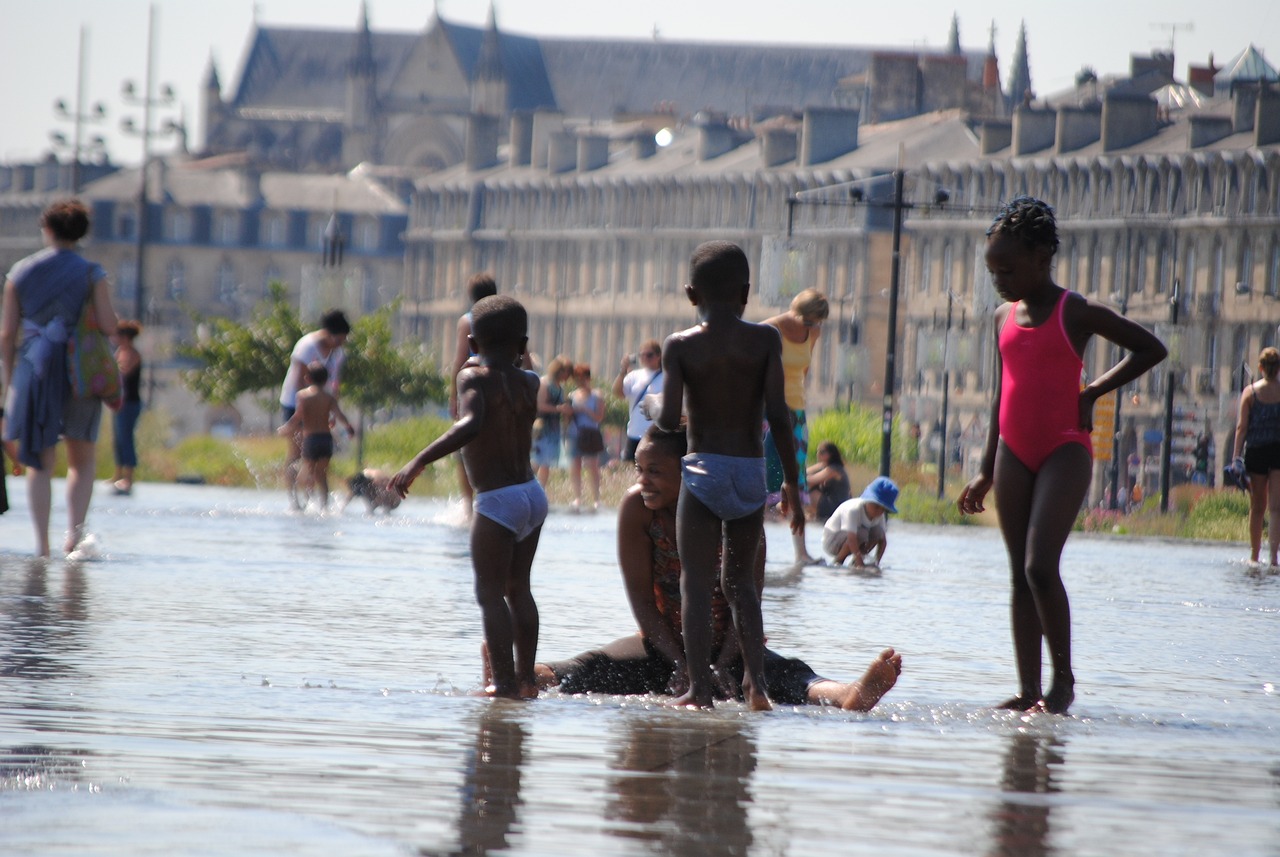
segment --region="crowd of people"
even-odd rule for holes
[[[618,511],[619,566],[639,632],[561,662],[537,660],[539,616],[530,581],[547,506],[548,472],[568,462],[575,511],[598,510],[605,402],[588,366],[557,355],[540,376],[531,369],[527,311],[485,274],[468,283],[469,311],[459,320],[449,396],[452,424],[393,475],[368,470],[352,478],[347,500],[363,495],[370,508],[395,508],[429,463],[458,453],[463,491],[470,498],[471,557],[483,629],[487,694],[526,699],[555,684],[565,692],[670,693],[678,706],[709,708],[719,699],[740,699],[753,711],[783,704],[820,703],[867,711],[895,684],[903,664],[891,647],[877,654],[858,680],[844,684],[818,675],[802,661],[767,650],[761,607],[765,509],[776,506],[789,524],[797,563],[812,561],[803,538],[807,516],[823,523],[822,547],[836,565],[879,566],[888,545],[887,517],[897,512],[898,485],[881,475],[855,497],[838,446],[824,441],[810,466],[803,385],[829,307],[812,288],[797,294],[788,311],[758,324],[743,320],[751,285],[747,256],[737,244],[712,240],[695,249],[685,291],[699,322],[625,358],[611,389],[629,408],[623,459],[637,474]],[[1140,377],[1165,358],[1165,346],[1141,325],[1052,281],[1058,234],[1053,209],[1041,200],[1022,197],[1005,204],[987,232],[985,262],[1002,303],[993,317],[997,376],[981,470],[961,491],[956,505],[965,514],[981,513],[992,490],[1011,570],[1011,622],[1018,691],[1000,707],[1064,713],[1075,698],[1069,605],[1060,570],[1063,547],[1089,487],[1093,405],[1100,397]],[[116,337],[128,408],[121,408],[114,489],[128,494],[137,462],[132,437],[140,401],[141,359],[132,344],[141,328],[116,319],[104,271],[75,252],[90,223],[80,202],[50,205],[41,220],[47,248],[15,265],[5,282],[0,336],[6,404],[2,451],[24,465],[39,554],[49,556],[50,478],[59,441],[67,448],[68,554],[81,542],[93,481],[101,400],[75,394],[67,381],[68,335],[84,312]],[[299,506],[298,489],[312,488],[327,500],[333,424],[353,431],[337,400],[349,321],[336,309],[296,343],[280,394],[290,502]],[[1259,556],[1263,510],[1271,512],[1270,559],[1274,565],[1280,536],[1280,352],[1267,348],[1260,357],[1261,379],[1242,394],[1232,472],[1250,484],[1252,558]],[[1082,387],[1082,355],[1094,336],[1119,346],[1122,359]],[[1051,669],[1050,689],[1043,690],[1041,648],[1047,647]]]

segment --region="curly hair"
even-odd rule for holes
[[[1017,239],[1029,248],[1048,247],[1051,253],[1056,253],[1059,243],[1054,209],[1047,202],[1028,196],[1019,196],[1002,205],[985,234],[990,237],[1002,234]]]

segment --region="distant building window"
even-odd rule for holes
[[[1280,296],[1280,243],[1274,243],[1271,248],[1271,254],[1267,284],[1266,289],[1266,293],[1273,297]]]
[[[238,221],[238,214],[231,212],[220,212],[215,219],[213,241],[218,245],[233,245],[237,243]]]
[[[127,210],[121,212],[118,216],[115,226],[115,232],[118,238],[122,240],[134,240],[137,236],[137,221],[136,212],[132,210]]]
[[[225,304],[233,304],[238,298],[238,284],[234,268],[230,262],[223,261],[217,269],[215,277],[215,286],[218,300]]]
[[[167,269],[167,293],[170,300],[179,301],[183,299],[186,288],[185,267],[182,261],[176,259],[169,262]]]
[[[122,261],[118,269],[117,278],[117,296],[124,302],[132,302],[136,300],[138,281],[136,260],[131,258]]]
[[[286,230],[284,216],[277,214],[271,214],[263,218],[260,239],[265,246],[284,246]]]
[[[167,240],[175,242],[185,243],[191,241],[192,225],[190,213],[183,210],[177,210],[167,213],[165,228]]]
[[[378,246],[378,225],[376,219],[362,218],[357,223],[355,229],[355,245],[358,250],[376,250]]]

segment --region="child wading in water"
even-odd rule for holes
[[[340,408],[337,400],[325,387],[329,379],[329,372],[321,361],[314,361],[307,365],[308,386],[297,393],[295,414],[277,430],[280,435],[290,437],[301,434],[301,454],[303,466],[300,476],[305,491],[310,492],[312,488],[318,488],[322,508],[327,509],[329,500],[328,470],[334,447],[331,431],[331,417],[345,427],[349,437],[354,435],[354,429]]]
[[[1167,356],[1163,344],[1144,328],[1109,309],[1053,283],[1051,264],[1059,243],[1053,209],[1040,200],[1020,196],[1004,206],[987,232],[986,263],[996,291],[1006,302],[993,315],[1000,367],[980,474],[962,489],[957,506],[966,515],[984,511],[983,499],[994,485],[999,523],[1009,556],[1012,575],[1012,632],[1019,682],[1018,694],[1001,704],[1000,708],[1066,713],[1074,698],[1069,603],[1060,574],[1061,553],[1087,491],[1091,476],[1092,407],[1098,398],[1143,375]],[[1081,389],[1082,355],[1091,336],[1098,335],[1128,351],[1122,360]],[[1048,694],[1041,694],[1041,640],[1046,641],[1054,674]]]
[[[785,399],[780,336],[775,328],[741,320],[749,292],[749,266],[744,252],[731,242],[715,241],[699,245],[691,260],[691,283],[684,288],[702,323],[670,336],[663,348],[664,387],[658,425],[668,431],[678,429],[687,391],[688,453],[681,461],[683,479],[677,514],[677,541],[681,565],[682,625],[690,688],[677,704],[711,708],[715,691],[711,668],[712,630],[712,588],[718,569],[723,590],[729,600],[743,660],[742,696],[752,710],[770,709],[764,678],[764,639],[760,602],[753,575],[761,541],[767,488],[761,418],[766,416],[777,445],[784,473],[783,492],[794,534],[803,528],[804,512],[798,489],[798,466],[793,447],[790,416]],[[719,563],[723,538],[723,568]]]
[[[527,345],[527,313],[521,304],[509,296],[498,295],[481,299],[472,308],[472,339],[479,365],[469,365],[457,375],[457,420],[447,431],[420,452],[391,479],[391,488],[403,498],[426,465],[460,449],[469,481],[476,492],[471,523],[471,553],[492,683],[485,691],[492,696],[527,699],[537,695],[534,666],[540,620],[530,588],[530,571],[547,511],[547,499],[529,464],[533,424],[536,414],[539,379],[535,373],[516,367]]]

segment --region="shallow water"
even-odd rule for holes
[[[887,644],[904,653],[905,671],[895,690],[869,715],[806,706],[753,715],[732,704],[708,713],[665,711],[655,699],[548,696],[527,704],[469,697],[479,683],[479,614],[472,601],[467,535],[454,505],[411,500],[391,517],[288,515],[281,495],[204,487],[140,485],[132,498],[97,496],[90,522],[99,544],[88,562],[27,560],[32,538],[19,482],[9,481],[15,507],[0,524],[0,855],[286,854],[805,855],[818,853],[915,855],[1280,854],[1280,576],[1243,564],[1244,546],[1072,535],[1063,564],[1072,602],[1078,696],[1069,718],[985,710],[1014,691],[1004,548],[992,529],[892,525],[884,570],[878,576],[770,563],[764,610],[771,646],[834,678],[851,679]],[[634,629],[615,567],[613,517],[556,515],[546,525],[534,570],[543,659],[568,656]],[[790,547],[782,528],[770,524],[771,541]]]

